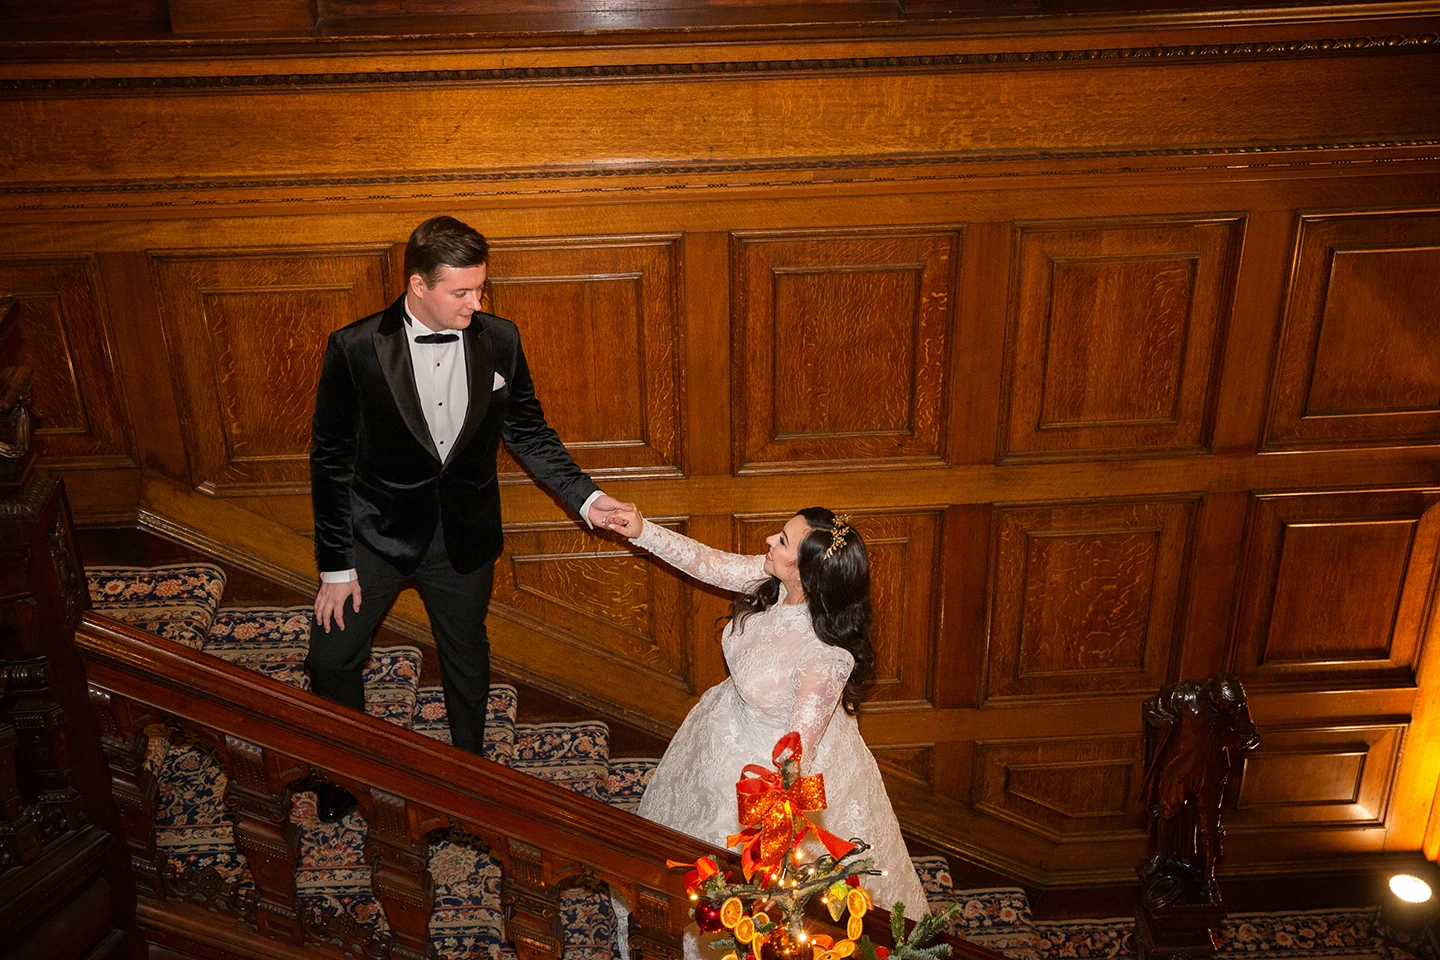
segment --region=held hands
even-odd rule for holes
[[[617,512],[638,512],[634,504],[619,501],[612,497],[601,494],[590,507],[588,519],[592,527],[599,529],[616,529],[611,523]]]
[[[326,633],[330,632],[330,621],[332,617],[341,630],[345,629],[344,614],[347,599],[353,598],[353,610],[358,614],[361,604],[361,589],[358,579],[346,582],[323,582],[317,594],[314,607],[316,622]]]
[[[625,505],[624,509],[618,509],[610,514],[605,524],[607,528],[613,530],[630,539],[637,537],[642,533],[644,522],[643,517],[637,507],[633,505]]]

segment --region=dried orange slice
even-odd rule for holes
[[[734,926],[734,934],[736,941],[742,944],[748,944],[755,938],[755,924],[753,918],[746,916],[742,916]]]
[[[728,929],[733,929],[744,915],[744,906],[739,897],[730,897],[721,905],[720,918],[723,926]]]
[[[826,950],[826,951],[819,953],[815,960],[837,960],[837,953],[833,950]]]
[[[847,907],[853,918],[858,918],[863,917],[868,908],[867,897],[862,889],[857,888],[851,890],[847,897]]]
[[[852,941],[858,939],[863,933],[863,914],[852,914],[847,923],[846,932],[847,937]]]
[[[733,952],[724,955],[720,960],[738,960],[737,954]]]
[[[834,951],[837,957],[842,958],[850,957],[854,953],[856,946],[853,939],[843,940],[836,944]]]

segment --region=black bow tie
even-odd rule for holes
[[[416,336],[413,340],[417,343],[426,344],[436,344],[453,342],[459,340],[458,334],[450,333],[433,333],[429,334]]]

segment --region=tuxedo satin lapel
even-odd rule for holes
[[[459,453],[473,437],[487,413],[493,388],[495,369],[494,349],[491,331],[482,314],[477,313],[465,333],[465,351],[469,398],[466,417],[455,445],[455,451]]]
[[[421,409],[410,352],[406,340],[407,326],[404,320],[403,297],[390,307],[373,337],[377,356],[402,419],[417,441],[439,462],[440,458]]]

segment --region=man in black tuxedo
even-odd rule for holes
[[[361,711],[365,708],[361,671],[369,656],[373,635],[403,580],[413,579],[429,613],[439,658],[452,742],[461,749],[481,753],[490,679],[489,646],[485,622],[502,535],[496,456],[500,437],[529,472],[592,526],[604,526],[611,512],[625,506],[605,495],[575,463],[544,418],[514,323],[479,311],[489,246],[478,232],[451,217],[435,217],[414,229],[405,252],[406,292],[388,308],[331,334],[317,391],[310,452],[317,563],[323,579],[314,606],[316,622],[306,663],[314,692]],[[320,791],[321,819],[339,819],[354,802],[347,793],[332,787]]]

